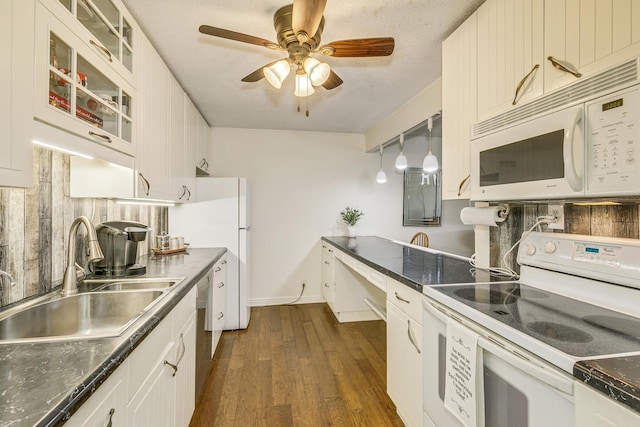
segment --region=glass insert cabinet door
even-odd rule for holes
[[[404,170],[403,213],[403,226],[417,226],[440,225],[441,211],[441,178],[440,171],[433,173],[427,173],[423,172],[422,168],[408,168]]]
[[[117,7],[109,0],[57,0],[69,12],[91,33],[95,40],[90,39],[89,43],[102,52],[110,62],[116,61],[121,63],[129,72],[133,72],[133,33],[132,26]]]
[[[108,60],[104,58],[89,45],[81,40],[66,26],[52,14],[38,4],[37,9],[37,20],[36,41],[41,46],[46,43],[47,51],[38,51],[36,55],[37,67],[37,92],[39,100],[36,107],[36,116],[46,122],[82,136],[92,141],[108,145],[112,148],[133,155],[133,106],[135,90],[130,84],[109,66]]]

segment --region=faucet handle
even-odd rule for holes
[[[75,263],[76,276],[77,280],[83,280],[87,277],[87,273],[85,269],[77,263]]]

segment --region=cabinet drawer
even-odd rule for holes
[[[387,278],[387,301],[391,302],[401,309],[402,311],[421,324],[422,320],[421,303],[422,297],[421,293],[391,278]]]
[[[387,288],[386,281],[387,283],[387,278],[384,274],[369,267],[367,267],[368,272],[367,273],[367,278],[370,282],[383,291],[386,292]]]
[[[197,290],[195,285],[189,292],[178,304],[172,311],[173,321],[172,338],[177,336],[183,328],[185,324],[190,317],[196,310],[196,296]]]

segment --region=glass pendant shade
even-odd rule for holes
[[[439,167],[438,158],[434,155],[433,155],[431,151],[429,151],[427,155],[425,157],[423,161],[423,171],[432,173],[437,171]]]
[[[282,83],[289,73],[291,69],[291,65],[288,61],[283,59],[274,63],[267,67],[263,68],[264,75],[268,82],[274,87],[279,89],[282,85]]]
[[[297,73],[295,77],[295,86],[294,95],[298,97],[305,97],[314,94],[315,90],[312,85],[310,80],[308,74],[304,73],[301,74]]]
[[[384,170],[380,169],[377,174],[376,177],[376,182],[381,184],[386,182],[387,181],[386,172],[385,174]]]
[[[330,68],[328,64],[321,62],[314,58],[308,57],[304,60],[303,65],[304,69],[308,75],[312,85],[317,86],[321,85],[326,82],[330,74]]]
[[[407,168],[408,164],[407,157],[403,154],[402,150],[399,155],[396,157],[395,161],[395,165],[396,169],[403,170]]]

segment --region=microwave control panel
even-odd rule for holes
[[[587,140],[586,159],[587,195],[603,194],[610,195],[631,195],[639,192],[640,166],[640,88],[636,86],[595,100],[587,104],[586,112],[587,116]]]

